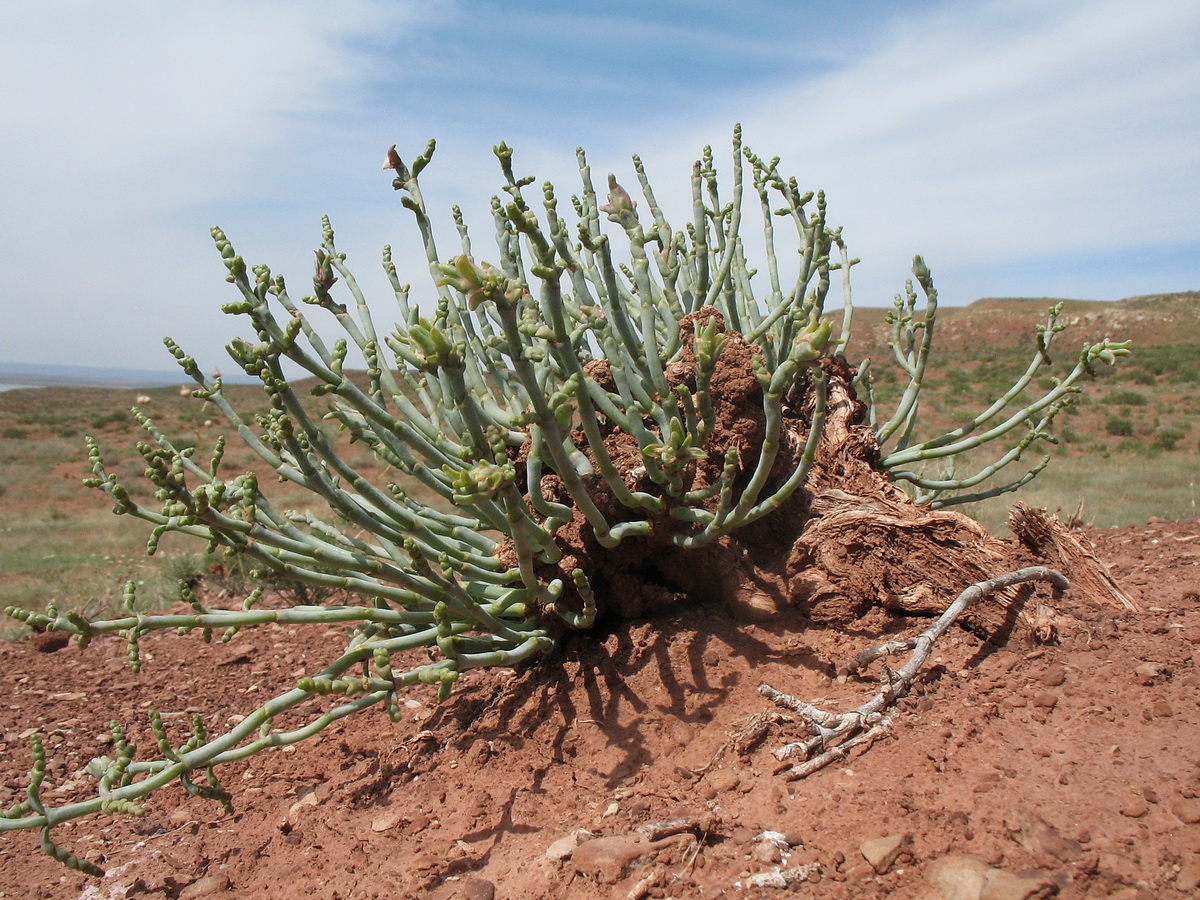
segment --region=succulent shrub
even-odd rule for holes
[[[116,512],[152,523],[151,554],[166,534],[185,535],[314,589],[345,591],[356,602],[257,609],[259,588],[236,610],[208,608],[184,585],[189,614],[137,613],[130,587],[127,616],[93,622],[74,612],[6,610],[34,626],[76,634],[81,645],[109,631],[123,635],[136,672],[141,637],[157,629],[226,631],[268,623],[355,625],[343,654],[214,738],[198,720],[188,741],[175,746],[156,712],[150,715],[159,753],[140,760],[116,723],[112,755],[92,760],[95,796],[54,808],[41,799],[46,757],[36,736],[28,797],[0,817],[0,830],[39,828],[44,850],[77,869],[99,871],[51,841],[56,823],[96,812],[138,814],[147,794],[177,780],[190,792],[229,802],[213,770],[226,762],[303,740],[335,720],[377,706],[399,718],[399,693],[412,684],[436,685],[440,698],[471,668],[514,665],[550,650],[564,630],[589,628],[600,614],[637,614],[677,598],[736,599],[745,592],[747,566],[779,574],[787,563],[787,543],[817,515],[816,475],[853,493],[850,466],[911,490],[926,510],[1014,489],[1036,475],[1045,462],[994,488],[982,485],[1049,434],[1048,426],[1098,363],[1111,363],[1128,348],[1108,341],[1081,348],[1074,366],[1031,395],[1061,327],[1051,309],[1026,371],[995,402],[950,433],[919,439],[918,411],[936,324],[937,293],[921,258],[889,318],[901,392],[895,410],[876,408],[871,363],[852,366],[844,357],[852,329],[851,259],[841,233],[827,221],[827,203],[744,146],[735,130],[730,187],[721,187],[709,148],[691,170],[691,208],[682,220],[668,220],[637,157],[632,193],[611,176],[599,192],[582,150],[578,154],[581,188],[564,203],[551,185],[516,175],[509,147],[494,148],[505,183],[491,202],[495,253],[477,252],[458,207],[453,212],[459,243],[449,254],[439,248],[418,177],[433,157],[433,143],[408,164],[391,148],[385,166],[421,234],[432,290],[415,297],[384,248],[383,264],[395,294],[395,325],[381,330],[325,219],[310,289],[297,301],[267,265],[248,266],[221,230],[211,232],[238,297],[224,307],[247,322],[254,336],[227,346],[236,365],[262,383],[271,411],[254,419],[241,415],[178,344],[165,342],[201,397],[219,409],[236,433],[277,475],[320,497],[328,516],[280,509],[253,473],[225,477],[220,440],[210,460],[159,431],[146,413],[134,411],[150,438],[139,446],[157,505],[142,504],[104,464],[99,446],[89,439],[93,486],[108,496]],[[284,361],[310,378],[329,419],[395,474],[389,481],[366,479],[308,409]],[[992,462],[966,475],[955,474],[949,463],[983,444],[1001,447]],[[742,233],[752,219],[761,231],[762,261],[752,269]],[[319,694],[330,699],[306,721],[275,724]],[[418,665],[396,666],[397,655],[417,647],[431,651]],[[318,315],[340,326],[342,336],[330,342],[313,323]],[[824,314],[831,290],[844,309],[836,316]],[[441,501],[416,500],[414,484]]]

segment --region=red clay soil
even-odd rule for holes
[[[398,725],[376,710],[333,725],[312,741],[227,766],[219,773],[234,795],[235,815],[174,787],[150,798],[144,818],[95,818],[55,828],[56,841],[109,870],[102,880],[68,871],[39,853],[34,833],[0,834],[0,896],[27,898],[369,898],[687,898],[803,896],[818,898],[1169,898],[1198,896],[1200,880],[1200,521],[1088,532],[1140,613],[1093,606],[1066,593],[1057,611],[1058,643],[1037,646],[1020,637],[996,647],[956,627],[936,646],[927,671],[895,717],[888,737],[801,782],[784,781],[771,750],[801,734],[756,692],[761,682],[841,711],[873,694],[873,682],[838,682],[830,676],[853,654],[894,635],[915,633],[928,621],[874,610],[849,630],[814,626],[787,609],[765,624],[740,624],[711,611],[626,623],[607,635],[575,637],[557,657],[523,671],[469,672],[442,707],[429,691],[414,691]],[[119,639],[40,653],[36,638],[0,645],[0,804],[22,799],[30,763],[27,732],[42,731],[51,757],[45,799],[59,804],[86,786],[79,772],[88,759],[109,750],[108,721],[119,717],[147,755],[154,746],[144,712],[161,709],[182,743],[190,713],[199,712],[214,731],[324,664],[343,644],[341,629],[259,628],[206,647],[197,635],[143,637],[143,673],[130,674]],[[771,723],[758,744],[753,724]]]

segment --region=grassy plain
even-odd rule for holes
[[[176,443],[194,444],[201,459],[210,453],[223,422],[212,407],[170,388],[137,390],[71,387],[0,392],[0,604],[42,610],[49,602],[94,613],[116,608],[128,579],[138,582],[140,604],[153,607],[173,600],[177,580],[213,567],[200,545],[167,538],[153,559],[144,554],[148,525],[112,514],[106,497],[80,486],[88,472],[84,435],[98,439],[110,469],[148,500],[137,443],[144,435],[129,412],[139,394],[150,398],[142,407]],[[1069,515],[1083,502],[1083,521],[1104,527],[1144,524],[1151,516],[1173,519],[1200,516],[1200,293],[1106,303],[1068,302],[1062,320],[1072,324],[1051,349],[1055,365],[1034,380],[1040,389],[1072,365],[1081,341],[1132,337],[1136,353],[1113,370],[1104,369],[1054,424],[1059,440],[1051,466],[1022,491],[963,507],[990,528],[1000,531],[1013,498]],[[926,380],[918,438],[942,433],[987,406],[1024,370],[1032,354],[1034,327],[1054,300],[984,300],[965,308],[945,309],[939,315],[934,363]],[[873,358],[882,410],[894,404],[904,385],[890,364],[884,310],[861,309],[850,360]],[[253,468],[268,486],[268,469],[233,438],[221,470],[229,478]],[[226,392],[243,413],[267,409],[260,389],[233,385]],[[309,496],[290,485],[274,484],[267,489],[280,507],[304,509]],[[395,473],[380,472],[365,449],[345,447],[355,465],[382,481],[395,480]],[[1000,475],[1015,477],[1042,457],[1037,445]],[[18,633],[21,626],[0,621],[0,637]],[[991,461],[977,454],[977,465]]]
[[[1014,498],[1070,516],[1083,501],[1083,521],[1101,527],[1144,524],[1151,517],[1178,519],[1200,515],[1200,292],[1130,298],[1112,303],[1067,300],[1058,322],[1069,327],[1054,337],[1050,349],[1051,364],[1037,373],[1024,401],[1053,385],[1052,377],[1070,370],[1082,344],[1107,338],[1133,340],[1133,352],[1112,368],[1102,365],[1052,426],[1058,445],[1036,444],[987,484],[1012,481],[1050,452],[1054,460],[1032,483],[1013,493],[960,507],[993,530],[1001,529]],[[984,409],[1023,373],[1035,353],[1035,329],[1056,299],[986,299],[964,307],[940,309],[936,323],[934,349],[924,388],[916,441],[945,433]],[[890,412],[905,386],[886,343],[893,337],[882,308],[857,311],[856,335],[847,352],[853,362],[870,357],[877,372],[877,396],[881,410]],[[957,464],[956,475],[963,476],[995,459],[996,453],[976,451]],[[940,474],[931,463],[928,474]]]
[[[203,544],[172,536],[165,539],[153,558],[144,552],[151,527],[140,520],[113,515],[111,504],[101,492],[83,487],[82,481],[90,472],[84,438],[91,435],[99,442],[108,470],[117,475],[139,501],[152,504],[152,488],[141,475],[145,466],[136,444],[147,437],[129,411],[136,404],[179,446],[196,446],[197,459],[208,459],[224,422],[214,408],[172,387],[142,390],[68,387],[50,387],[0,392],[0,606],[14,605],[41,611],[51,601],[63,609],[74,607],[90,612],[116,609],[122,601],[124,585],[132,578],[138,585],[139,607],[163,606],[176,598],[178,581],[224,565],[219,558],[206,558]],[[306,492],[288,483],[274,483],[271,471],[234,437],[229,442],[220,473],[229,478],[253,469],[281,508],[317,511]],[[234,385],[224,391],[236,408],[248,414],[265,412],[269,406],[259,388]],[[366,472],[378,474],[372,455],[358,448],[349,448],[350,458]],[[0,622],[0,636],[10,635],[23,627],[6,619]],[[241,588],[237,578],[227,578],[231,590]],[[150,399],[138,405],[139,396]]]

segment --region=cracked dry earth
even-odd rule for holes
[[[436,707],[431,693],[414,692],[400,724],[375,711],[333,725],[313,741],[225,767],[221,775],[234,794],[235,816],[173,787],[150,799],[145,817],[87,820],[55,829],[56,841],[109,870],[98,881],[67,871],[38,853],[35,834],[0,834],[0,896],[59,898],[650,898],[803,896],[825,898],[1183,898],[1200,894],[1200,521],[1087,532],[1120,583],[1143,607],[1136,613],[1091,606],[1067,593],[1057,608],[1058,643],[991,645],[956,627],[935,648],[926,672],[894,717],[889,736],[800,782],[784,782],[772,750],[800,733],[756,692],[761,682],[834,709],[849,709],[874,691],[874,683],[832,679],[837,667],[860,650],[928,623],[876,610],[845,633],[815,628],[786,611],[767,625],[738,624],[710,611],[624,624],[607,635],[577,638],[557,657],[529,670],[469,673],[449,703]],[[51,755],[46,799],[61,803],[82,786],[77,773],[90,757],[105,751],[110,718],[121,718],[144,750],[153,746],[144,711],[160,708],[183,741],[188,714],[199,711],[214,731],[333,656],[344,637],[339,629],[262,628],[243,632],[229,644],[202,645],[199,638],[143,638],[144,674],[129,674],[120,640],[50,650],[40,638],[0,646],[0,801],[6,807],[23,794],[29,763],[27,731],[42,729]]]

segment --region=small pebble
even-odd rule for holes
[[[196,898],[206,897],[227,892],[230,888],[230,879],[224,874],[203,877],[183,888],[178,896],[180,900],[192,900]]]
[[[995,773],[990,774],[982,777],[972,788],[973,793],[984,793],[998,786],[1000,780],[999,775]]]
[[[1165,675],[1169,674],[1169,670],[1160,663],[1146,662],[1135,667],[1134,672],[1141,684],[1146,685],[1152,684],[1155,680]]]
[[[969,898],[980,898],[986,886],[989,867],[983,860],[973,856],[950,855],[938,859],[925,866],[924,875],[926,881],[937,890],[940,897]]]
[[[1057,694],[1051,691],[1043,691],[1035,695],[1032,699],[1033,705],[1047,709],[1053,709],[1057,704],[1059,699]]]
[[[737,773],[729,769],[718,769],[709,773],[705,776],[705,780],[712,789],[718,792],[730,791],[734,789],[738,786],[740,779]]]
[[[1067,675],[1067,671],[1065,667],[1059,664],[1049,667],[1038,679],[1041,683],[1048,687],[1057,687],[1062,685],[1066,681]]]
[[[399,810],[390,810],[373,819],[370,826],[373,833],[381,833],[392,829],[402,820],[402,816]]]
[[[1121,806],[1120,811],[1121,815],[1130,818],[1140,818],[1148,814],[1149,808],[1143,797],[1136,797],[1127,801]]]
[[[863,842],[859,849],[863,857],[871,866],[877,874],[886,874],[898,858],[903,848],[908,836],[900,834],[892,834]]]
[[[578,845],[578,838],[574,833],[565,837],[559,839],[550,844],[545,853],[547,859],[554,862],[561,862],[570,857]]]
[[[1171,809],[1174,814],[1185,823],[1190,824],[1194,824],[1200,822],[1200,799],[1194,798],[1182,798],[1173,803]]]
[[[750,855],[753,860],[760,863],[768,865],[778,865],[782,860],[782,852],[776,844],[771,842],[759,842],[754,844],[751,850]]]

